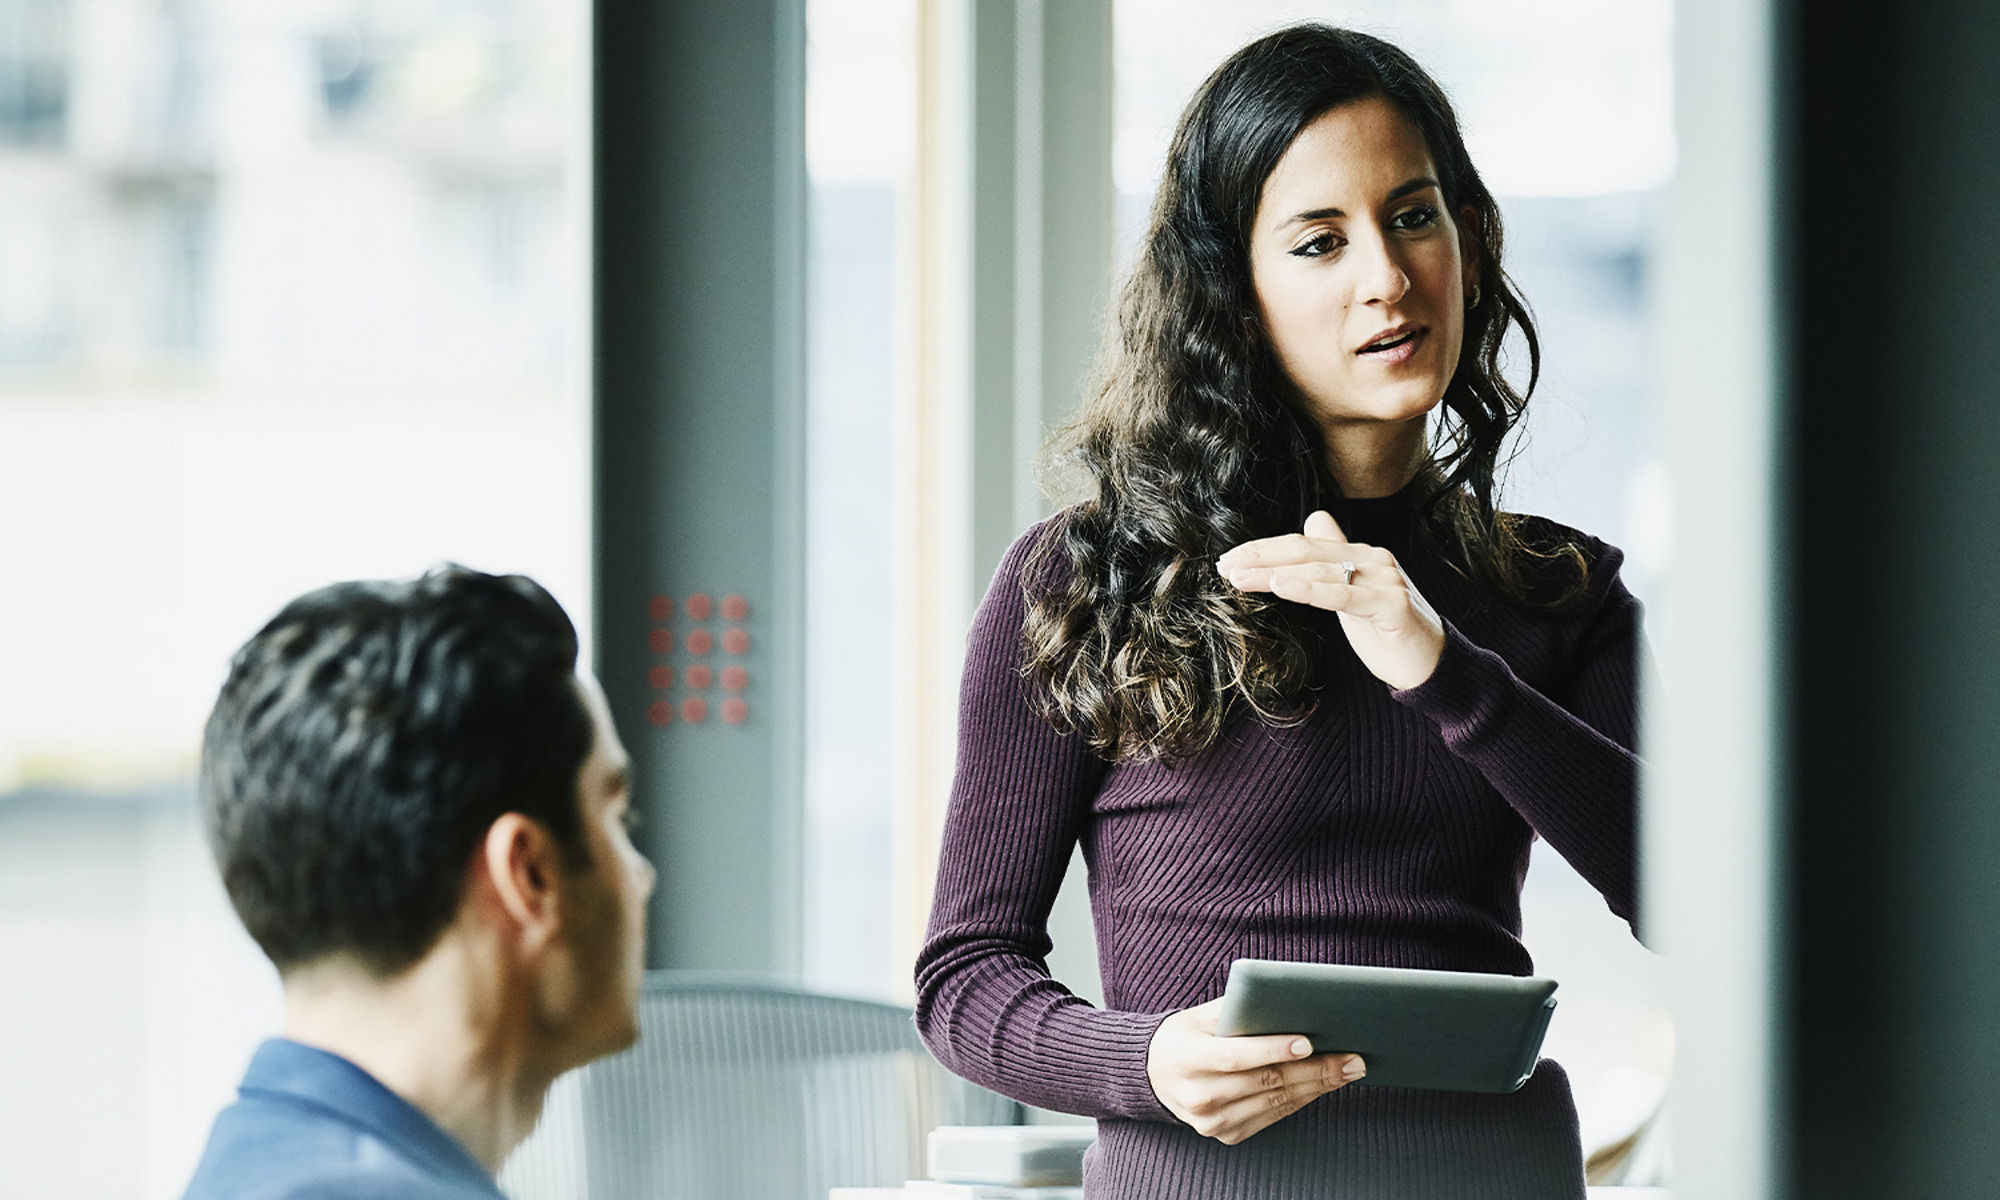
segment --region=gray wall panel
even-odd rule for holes
[[[798,642],[801,572],[797,550],[799,371],[803,267],[803,8],[800,0],[713,4],[678,2],[599,6],[596,21],[595,242],[598,669],[635,762],[639,800],[648,820],[641,842],[660,870],[648,954],[655,966],[788,972],[796,967]],[[736,726],[720,720],[721,687],[691,688],[688,667],[746,666],[748,719]],[[751,611],[742,622],[691,620],[684,601],[693,592],[746,597]],[[733,625],[750,634],[748,653],[691,655],[687,635],[699,627],[718,637]],[[711,706],[706,722],[691,725],[679,709],[697,695]],[[648,602],[661,593],[675,601],[671,619],[657,619]],[[674,649],[659,654],[648,642],[656,628],[673,633]],[[673,669],[673,686],[659,690],[649,675],[656,665]],[[663,700],[676,711],[663,728],[648,717]]]

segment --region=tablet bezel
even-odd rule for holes
[[[1515,1092],[1532,1075],[1555,1004],[1553,979],[1492,974],[1250,959],[1232,962],[1217,1030],[1219,1035],[1300,1034],[1312,1041],[1315,1053],[1359,1053],[1369,1069],[1361,1084],[1489,1093]]]

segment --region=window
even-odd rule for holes
[[[908,351],[902,323],[910,268],[907,251],[916,132],[916,5],[913,0],[812,0],[808,7],[807,144],[809,174],[807,408],[807,671],[804,974],[815,987],[857,995],[895,996],[909,974],[893,940],[899,631],[902,627],[897,506],[908,502],[898,454]]]
[[[19,1193],[115,1197],[177,1195],[254,1039],[275,1025],[276,979],[227,911],[194,818],[192,776],[201,725],[231,651],[292,595],[337,578],[412,574],[442,559],[536,575],[587,625],[590,522],[584,340],[584,114],[580,0],[317,0],[241,6],[154,0],[25,0],[0,7],[0,565],[0,866],[0,957],[21,982],[0,999],[0,1053],[11,1079],[0,1099],[0,1158]]]

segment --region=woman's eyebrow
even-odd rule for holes
[[[1326,207],[1302,212],[1283,221],[1272,229],[1277,232],[1296,224],[1315,220],[1344,218],[1347,214],[1337,207]],[[1385,203],[1392,203],[1410,194],[1430,188],[1442,189],[1435,179],[1428,176],[1419,176],[1406,181],[1390,191],[1385,199]]]

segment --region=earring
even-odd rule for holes
[[[1467,304],[1468,308],[1477,308],[1481,299],[1481,292],[1477,283],[1475,283]]]

